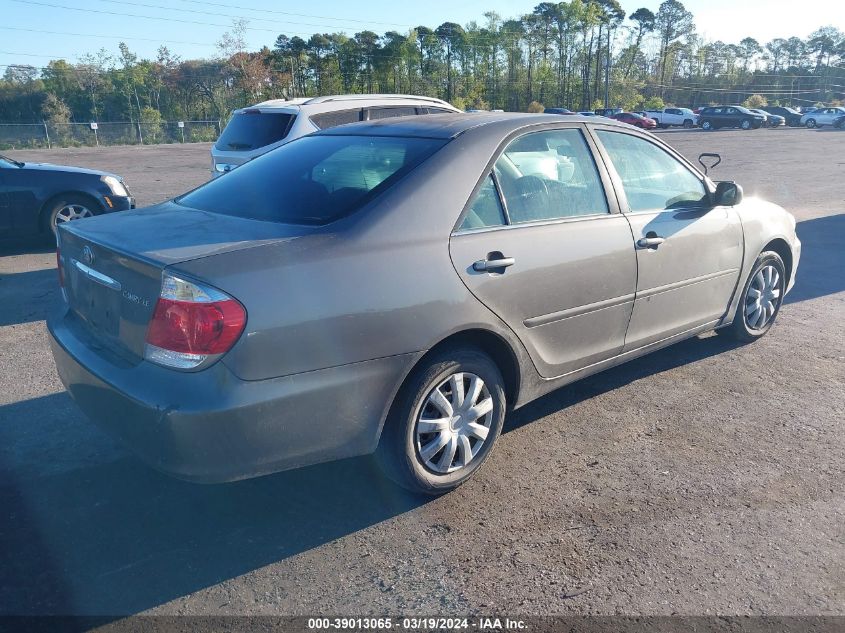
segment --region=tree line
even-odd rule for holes
[[[748,36],[737,43],[707,41],[697,33],[694,17],[679,0],[664,0],[656,12],[641,7],[628,14],[616,0],[572,0],[568,2],[542,2],[525,15],[506,20],[492,11],[465,25],[446,21],[435,28],[419,26],[407,32],[316,33],[307,38],[279,34],[272,46],[249,52],[245,42],[248,22],[238,19],[216,44],[216,54],[208,59],[182,60],[163,45],[154,59],[140,59],[122,42],[114,55],[103,49],[72,63],[60,58],[40,68],[28,65],[7,66],[0,84],[0,122],[39,122],[138,121],[143,123],[199,119],[225,120],[233,109],[268,99],[344,93],[409,93],[440,97],[461,108],[527,110],[547,105],[589,110],[604,104],[631,110],[672,104],[689,106],[741,102],[754,93],[755,100],[786,105],[841,103],[845,96],[845,34],[831,26],[822,27],[805,37],[777,38],[763,44]]]

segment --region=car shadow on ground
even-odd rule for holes
[[[845,291],[845,212],[804,221],[797,223],[796,231],[802,243],[802,252],[794,288],[786,298],[785,303],[793,303],[829,295]]]
[[[0,326],[7,326],[44,320],[52,309],[56,307],[59,294],[59,289],[56,268],[48,268],[39,270],[6,274],[0,273]]]

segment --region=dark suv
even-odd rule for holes
[[[766,112],[784,117],[786,125],[795,127],[800,126],[800,124],[802,114],[793,108],[777,106],[767,106],[762,109]]]
[[[726,127],[738,127],[745,130],[760,128],[765,121],[765,117],[754,113],[744,107],[735,105],[733,106],[715,106],[703,108],[699,115],[699,126],[705,130],[711,130]]]

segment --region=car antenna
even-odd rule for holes
[[[720,154],[714,153],[703,153],[698,156],[698,161],[704,169],[706,176],[710,168],[714,168],[720,164],[722,160]],[[712,164],[708,166],[703,159],[706,158],[714,158],[717,160]]]

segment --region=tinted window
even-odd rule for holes
[[[287,113],[264,113],[257,110],[234,114],[216,143],[217,148],[223,150],[249,150],[263,147],[281,140],[286,136],[295,115]]]
[[[323,224],[350,213],[386,189],[445,144],[444,140],[405,138],[347,136],[313,136],[302,138],[261,156],[177,199],[178,204],[217,213],[260,220],[299,224]]]
[[[427,107],[428,114],[443,114],[445,113],[450,114],[454,113],[451,111],[446,109],[433,107],[429,107],[428,109]],[[422,109],[420,110],[424,110],[426,109]]]
[[[518,138],[511,142],[494,165],[506,204],[511,223],[517,223],[603,213],[609,213],[602,184],[590,151],[580,131],[575,129],[532,133]]]
[[[348,110],[329,112],[314,115],[310,117],[311,121],[320,129],[324,129],[359,121],[361,120],[361,109]]]
[[[373,120],[403,116],[416,115],[416,107],[387,107],[385,108],[371,108],[369,111],[369,120]]]
[[[661,148],[641,138],[628,134],[599,130],[597,133],[621,179],[630,211],[662,210],[700,204],[707,195],[702,181],[683,164]]]
[[[480,228],[504,225],[505,221],[504,213],[498,193],[492,177],[488,175],[483,184],[475,196],[460,227],[462,229]]]

